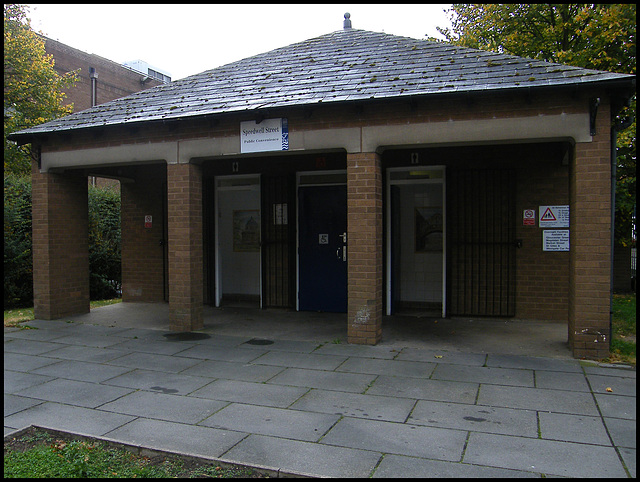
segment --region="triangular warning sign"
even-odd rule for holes
[[[544,221],[555,221],[557,220],[555,216],[549,207],[547,207],[547,208],[540,219]]]

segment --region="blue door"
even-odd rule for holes
[[[299,309],[303,311],[347,312],[347,241],[346,237],[347,219],[347,202],[346,185],[338,186],[308,186],[299,188]]]

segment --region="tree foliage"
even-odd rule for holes
[[[450,42],[458,45],[592,69],[631,74],[636,74],[636,4],[453,4],[449,11],[452,28],[438,28],[439,32]],[[636,201],[636,101],[634,96],[630,106],[620,113],[616,122],[620,123],[625,119],[633,119],[629,127],[618,133],[616,207],[616,242],[624,246],[634,242],[635,224],[632,220]]]
[[[61,90],[76,81],[76,73],[69,73],[62,76],[55,71],[53,57],[46,54],[43,40],[31,29],[25,5],[4,4],[4,171],[25,174],[30,172],[30,157],[27,150],[6,139],[8,135],[15,131],[35,126],[67,114],[71,112],[72,106],[62,106],[64,95]]]

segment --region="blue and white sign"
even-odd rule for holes
[[[288,122],[286,118],[278,118],[274,119],[266,119],[258,123],[254,121],[241,122],[240,127],[240,131],[241,153],[246,153],[288,150],[289,145],[288,140]]]

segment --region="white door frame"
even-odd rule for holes
[[[392,248],[391,217],[392,212],[391,205],[391,185],[441,184],[442,185],[443,227],[442,275],[442,311],[441,316],[446,318],[446,225],[446,170],[444,165],[437,165],[435,166],[421,166],[390,168],[386,169],[386,208],[385,206],[387,220],[385,238],[386,236],[386,315],[391,315],[392,311],[392,271],[391,258]],[[436,171],[442,171],[442,177],[435,179],[403,179],[391,180],[392,173],[397,172],[415,172]]]
[[[252,174],[248,175],[234,175],[214,176],[215,196],[215,224],[215,283],[215,306],[220,307],[222,296],[222,273],[221,266],[219,222],[220,214],[219,191],[226,191],[257,190],[260,194],[261,186],[261,178],[260,174]],[[253,181],[257,180],[257,182],[236,185],[224,186],[219,186],[220,182],[227,179]],[[262,309],[262,249],[260,249],[260,306]],[[260,206],[260,212],[262,212],[262,206]]]

